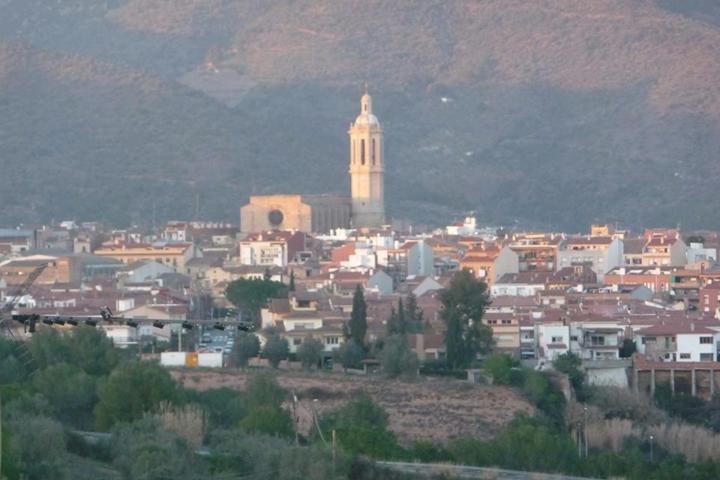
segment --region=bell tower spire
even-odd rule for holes
[[[354,227],[379,227],[385,222],[383,177],[384,173],[384,158],[382,128],[377,118],[372,112],[372,99],[365,83],[365,94],[361,97],[360,113],[348,131],[350,138],[350,172],[352,205],[352,222]]]

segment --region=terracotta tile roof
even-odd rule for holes
[[[637,331],[636,333],[641,336],[662,335],[695,334],[703,334],[712,335],[719,332],[708,327],[708,325],[699,324],[691,322],[663,322]],[[712,325],[720,330],[720,323]]]
[[[608,236],[597,236],[595,237],[571,237],[567,239],[567,243],[570,247],[570,245],[608,245],[613,242],[613,238]]]

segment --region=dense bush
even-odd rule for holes
[[[362,368],[362,362],[365,353],[361,345],[360,345],[350,338],[345,341],[338,349],[335,353],[335,360],[342,365],[344,369],[353,368]]]
[[[298,347],[297,356],[303,367],[308,370],[320,366],[324,350],[324,344],[319,340],[311,337],[303,340],[302,344]]]
[[[29,414],[19,413],[15,415],[11,415],[8,421],[11,434],[8,438],[4,438],[4,443],[7,442],[9,446],[9,460],[17,464],[17,468],[29,480],[45,480],[50,478],[61,480],[66,477],[64,470],[66,459],[66,441],[62,425],[51,418]],[[3,474],[8,474],[5,464],[5,458],[3,458]],[[2,451],[6,451],[5,444]]]
[[[334,464],[331,452],[327,449],[318,446],[304,447],[297,447],[285,439],[260,435],[250,435],[239,430],[217,430],[210,435],[208,445],[211,452],[209,459],[211,472],[221,478],[229,475],[233,478],[268,478],[284,480],[336,480],[348,478],[350,460],[341,452],[337,452]]]
[[[275,333],[268,335],[265,345],[262,352],[262,356],[268,360],[273,368],[277,368],[282,360],[287,359],[289,354],[289,347],[287,339]]]
[[[323,415],[320,422],[321,428],[325,433],[326,437],[331,434],[332,429],[336,431],[338,444],[348,453],[368,455],[374,458],[393,458],[402,455],[402,449],[398,444],[393,434],[388,429],[388,414],[369,397],[365,394],[361,393],[343,407]]]
[[[59,419],[80,428],[92,428],[93,408],[97,400],[96,391],[96,379],[78,367],[62,363],[44,369],[36,373],[32,380],[32,387],[47,400],[54,416]]]
[[[258,356],[260,352],[260,342],[257,336],[251,333],[241,333],[236,337],[232,352],[234,361],[236,366],[246,367],[250,359]]]
[[[439,359],[437,360],[434,359],[430,360],[426,360],[420,364],[419,374],[426,376],[434,376],[454,378],[463,380],[467,379],[467,371],[464,369],[453,369],[445,360]]]
[[[135,479],[170,479],[187,480],[198,478],[202,471],[201,466],[196,462],[193,450],[180,436],[163,430],[159,421],[150,417],[130,423],[118,424],[113,431],[113,440],[111,446],[114,466],[123,473],[126,478]]]
[[[130,362],[121,366],[105,379],[101,381],[98,387],[98,396],[99,400],[95,408],[96,422],[99,429],[106,430],[118,422],[131,422],[139,419],[148,412],[156,412],[162,402],[176,402],[182,397],[178,386],[166,369],[155,364],[147,363]]]
[[[247,414],[247,406],[241,393],[235,390],[227,388],[219,388],[202,391],[187,391],[186,398],[190,401],[200,405],[205,411],[208,417],[209,426],[209,430],[235,427]]]
[[[402,376],[406,376],[413,377],[417,375],[418,365],[418,359],[416,353],[409,348],[406,337],[396,334],[386,338],[382,351],[380,353],[380,362],[384,373],[391,378]]]

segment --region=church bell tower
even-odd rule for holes
[[[361,108],[360,113],[349,129],[350,143],[350,174],[352,209],[352,225],[357,228],[368,227],[381,227],[385,222],[383,173],[384,167],[382,129],[377,117],[372,113],[372,99],[366,88],[365,94],[361,97]]]

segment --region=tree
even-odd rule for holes
[[[397,327],[398,331],[396,332],[401,335],[405,335],[407,332],[407,327],[405,311],[404,305],[402,299],[398,299],[398,305],[397,316],[398,320]]]
[[[194,463],[196,457],[193,450],[187,442],[179,436],[163,429],[160,422],[156,418],[147,417],[134,422],[119,424],[113,431],[111,447],[114,459],[113,463],[123,474],[125,478],[154,480],[173,479],[187,480],[204,477]]]
[[[503,385],[509,385],[512,380],[512,373],[513,369],[516,365],[516,362],[507,354],[495,353],[488,356],[483,362],[482,366],[485,371],[492,376],[494,384]]]
[[[404,335],[407,331],[407,326],[404,306],[402,300],[399,298],[397,311],[394,307],[391,309],[391,313],[386,326],[387,336],[396,335]]]
[[[53,329],[42,329],[34,334],[28,345],[34,360],[41,369],[46,367],[64,362],[78,367],[91,375],[105,375],[111,372],[120,360],[120,354],[102,330],[86,327],[74,329],[67,333],[61,333]]]
[[[579,401],[584,401],[586,398],[587,392],[584,388],[584,374],[580,368],[582,363],[580,357],[571,352],[567,352],[556,357],[553,363],[556,370],[567,375],[570,382]]]
[[[624,338],[619,351],[619,356],[622,358],[630,358],[637,351],[637,347],[633,339],[629,338]]]
[[[210,450],[216,454],[212,461],[213,472],[220,478],[270,478],[277,480],[321,479],[336,480],[351,478],[349,470],[349,460],[340,450],[334,454],[328,449],[317,446],[297,447],[286,438],[271,437],[264,435],[251,435],[239,429],[214,431],[210,433],[208,443]]]
[[[273,435],[284,437],[290,437],[294,434],[292,418],[288,412],[279,407],[269,406],[260,406],[251,410],[247,416],[240,421],[239,428],[249,433]]]
[[[312,337],[304,339],[297,352],[297,356],[304,368],[311,369],[317,366],[322,361],[322,357],[324,350],[324,346],[322,342]]]
[[[106,430],[118,422],[129,422],[141,418],[145,413],[155,413],[162,402],[175,403],[179,398],[179,389],[167,370],[158,365],[149,363],[130,362],[119,367],[98,385],[98,395],[99,401],[95,408],[96,423],[99,429]]]
[[[233,357],[237,366],[246,367],[250,358],[257,357],[260,352],[260,342],[257,336],[251,333],[244,332],[237,336],[233,348]]]
[[[275,333],[268,336],[262,354],[264,358],[267,358],[273,368],[277,368],[282,360],[286,359],[289,354],[289,346],[287,340],[279,335]]]
[[[208,430],[223,428],[228,428],[236,426],[242,418],[246,416],[248,407],[246,402],[241,393],[233,389],[222,387],[203,391],[189,390],[186,392],[191,396],[189,400],[202,406],[208,416],[210,428]]]
[[[386,323],[386,336],[390,336],[398,332],[398,316],[394,307],[395,306],[391,307],[391,312],[389,317]]]
[[[288,394],[277,382],[274,376],[264,372],[252,376],[248,381],[244,395],[245,404],[249,412],[238,424],[240,428],[251,433],[261,433],[284,436],[290,436],[293,432],[292,419],[288,413],[280,407]]]
[[[71,359],[71,363],[81,368],[90,375],[108,375],[118,364],[120,359],[118,350],[114,346],[112,340],[108,338],[103,329],[85,328],[73,329],[69,335],[65,335],[66,343],[68,347]]]
[[[553,361],[553,365],[555,369],[562,373],[568,374],[573,371],[579,368],[582,362],[580,358],[575,354],[571,352],[567,352],[557,356]]]
[[[24,476],[22,477],[30,480],[61,479],[65,478],[64,471],[64,458],[66,454],[66,441],[62,425],[58,422],[49,418],[27,414],[21,414],[10,419],[8,423],[11,434],[9,443],[13,458],[17,460],[17,466]],[[3,472],[7,472],[5,467],[3,458]],[[8,440],[4,437],[3,444]]]
[[[415,332],[423,332],[423,310],[417,306],[417,298],[414,293],[410,292],[405,300],[405,315],[407,318],[407,326]]]
[[[409,347],[406,339],[404,335],[395,334],[385,339],[384,346],[380,354],[380,360],[384,373],[392,378],[404,375],[417,375],[418,361],[417,356]]]
[[[388,414],[370,398],[364,391],[358,395],[346,405],[323,416],[320,423],[323,431],[329,432],[335,428],[340,446],[348,453],[366,455],[376,458],[388,458],[398,453],[400,449],[393,434],[388,429]]]
[[[273,298],[281,298],[287,296],[287,287],[282,283],[265,278],[263,279],[239,279],[228,284],[225,292],[227,299],[237,307],[254,322],[258,325],[260,316],[260,311],[267,303],[268,299]]]
[[[336,360],[342,365],[344,369],[353,368],[359,368],[362,366],[362,362],[364,355],[364,351],[361,346],[356,343],[353,339],[348,339],[336,350],[335,355]]]
[[[41,368],[45,368],[51,365],[65,362],[70,363],[71,359],[68,344],[64,341],[62,333],[55,329],[47,328],[42,328],[34,333],[27,344],[35,363]]]
[[[0,385],[4,385],[23,382],[29,372],[25,365],[20,361],[18,357],[22,351],[19,343],[0,337]]]
[[[441,293],[441,301],[443,305],[442,316],[446,324],[446,347],[448,363],[454,368],[465,368],[475,359],[478,353],[487,353],[491,349],[493,342],[491,329],[482,323],[482,318],[489,301],[486,283],[477,280],[468,270],[463,270],[456,273],[452,279],[448,288]]]
[[[353,304],[350,321],[349,320],[348,331],[349,337],[353,339],[358,345],[363,346],[365,345],[365,337],[367,329],[367,307],[362,286],[358,284],[354,293],[353,300]]]
[[[295,279],[295,275],[294,270],[291,270],[290,275],[288,289],[289,292],[293,292],[296,290]]]
[[[61,363],[44,369],[36,373],[32,380],[33,388],[47,400],[55,417],[59,419],[71,423],[78,428],[92,428],[87,422],[92,419],[92,413],[96,398],[96,383],[94,378],[79,368],[65,363]]]
[[[271,374],[267,372],[262,372],[254,375],[249,378],[244,393],[245,404],[249,410],[257,407],[270,405],[280,407],[287,396],[287,392],[278,384],[276,378]]]

